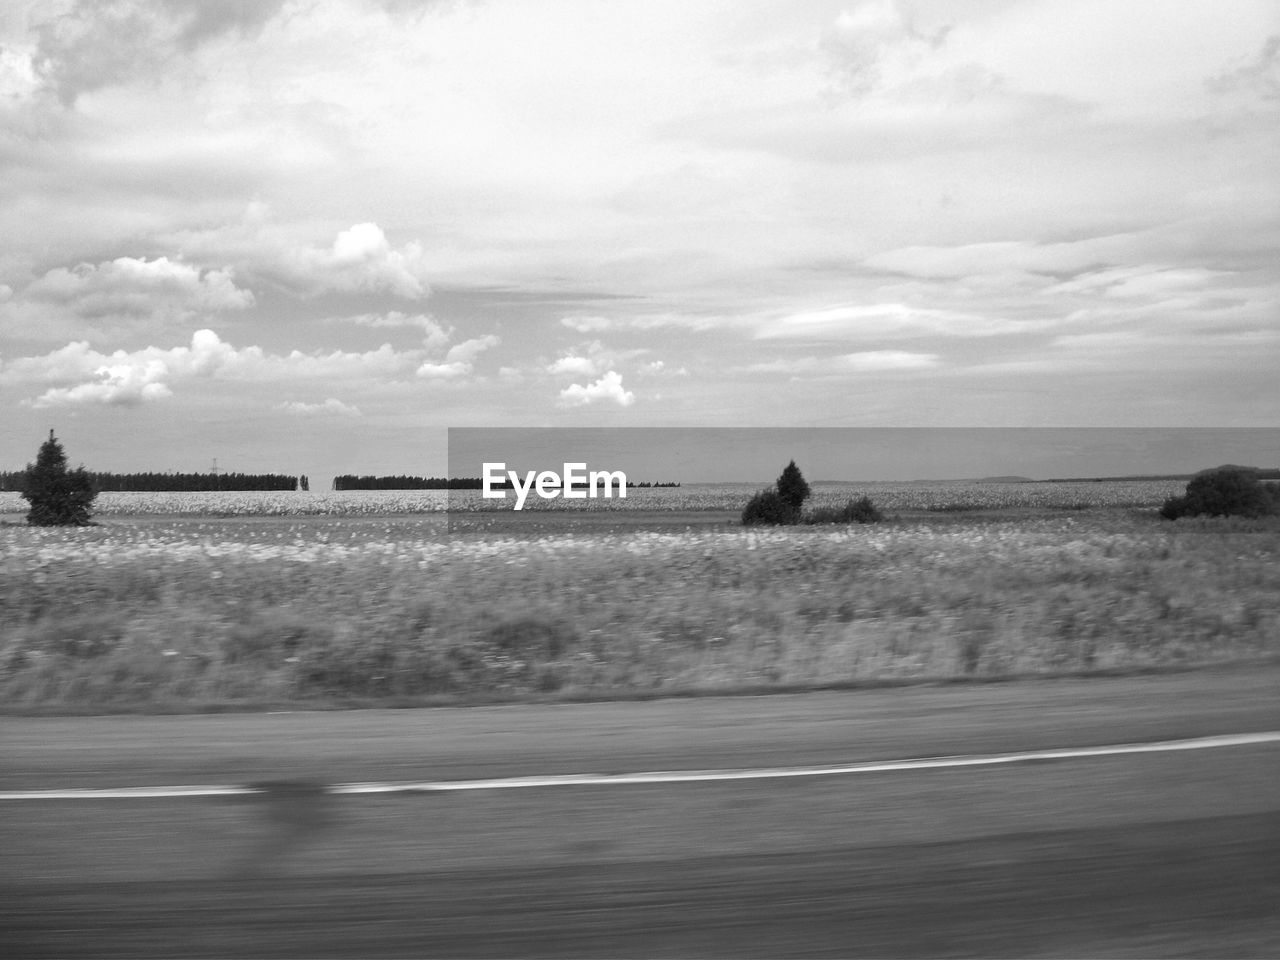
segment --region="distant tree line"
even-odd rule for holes
[[[421,477],[401,475],[394,476],[348,475],[334,476],[331,488],[336,491],[349,490],[450,490],[481,489],[482,483],[481,478],[463,478]]]
[[[483,479],[478,477],[472,478],[419,477],[402,475],[394,476],[368,476],[340,475],[334,477],[332,487],[334,491],[349,490],[479,490],[483,488]],[[680,482],[628,482],[628,488],[679,488]],[[513,489],[509,480],[491,484],[491,489],[500,490]],[[589,484],[574,484],[575,488],[585,488]]]
[[[233,472],[199,473],[147,472],[120,474],[88,471],[87,475],[94,489],[100,492],[196,492],[219,491],[289,491],[308,488],[295,476],[268,474],[248,474]],[[9,491],[21,490],[26,471],[0,472],[0,490]]]

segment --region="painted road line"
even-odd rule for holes
[[[1156,753],[1255,745],[1280,742],[1280,730],[1163,741],[1027,751],[999,754],[950,756],[861,762],[848,764],[768,768],[653,771],[615,774],[578,774],[449,781],[362,782],[342,783],[320,788],[335,795],[513,789],[564,786],[604,786],[788,778],[913,771],[1103,757],[1130,754]],[[271,792],[270,785],[193,785],[0,791],[0,800],[132,799],[251,795]]]
[[[158,786],[95,788],[44,789],[0,792],[0,800],[47,799],[141,799],[253,795],[263,792],[254,787],[243,785],[180,785]]]

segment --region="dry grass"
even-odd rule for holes
[[[1093,509],[1016,519],[951,512],[883,525],[769,530],[716,527],[669,533],[646,531],[447,536],[431,518],[113,519],[85,530],[0,527],[4,589],[0,610],[0,699],[6,709],[136,709],[292,703],[396,703],[536,696],[644,695],[921,678],[984,677],[1184,664],[1274,656],[1280,652],[1280,526],[1275,520],[1161,520],[1150,511]]]

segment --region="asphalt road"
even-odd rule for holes
[[[1277,956],[1280,947],[1280,744],[958,768],[774,780],[556,787],[426,794],[333,795],[326,784],[373,780],[453,780],[556,773],[789,766],[1159,740],[1280,729],[1280,669],[1269,667],[1129,678],[913,688],[771,697],[436,710],[185,717],[7,718],[0,720],[0,789],[271,782],[253,796],[117,800],[8,800],[0,804],[0,951],[14,957],[221,956]]]

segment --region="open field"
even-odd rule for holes
[[[623,511],[481,513],[449,534],[440,511],[404,512],[397,494],[363,495],[364,507],[328,513],[277,515],[274,495],[224,494],[213,506],[184,498],[180,517],[156,507],[158,494],[132,494],[127,513],[105,504],[95,528],[27,528],[16,514],[0,528],[4,592],[0,636],[0,700],[7,711],[192,709],[281,704],[396,704],[529,698],[623,697],[1162,667],[1280,656],[1280,524],[1273,520],[1160,520],[1152,509],[1178,485],[1079,484],[1047,501],[1036,484],[902,485],[873,494],[898,519],[878,526],[741,529],[725,489],[659,491],[646,511],[637,497]],[[819,488],[819,497],[850,496]]]
[[[868,494],[879,507],[890,512],[1025,508],[1081,509],[1103,507],[1157,507],[1167,498],[1182,491],[1186,483],[1167,480],[1137,480],[1129,481],[1055,481],[1012,483],[1006,482],[946,481],[923,483],[887,482],[815,482],[810,506],[840,505],[850,498]],[[215,516],[336,516],[427,514],[443,512],[510,511],[512,500],[484,500],[478,491],[405,490],[401,491],[125,493],[100,493],[94,511],[102,517],[146,515]],[[768,483],[691,484],[675,488],[631,488],[625,498],[541,501],[535,494],[526,502],[525,511],[669,511],[692,512],[723,511],[736,516],[756,489],[772,485]],[[0,492],[0,515],[22,515],[28,507],[16,492]]]

